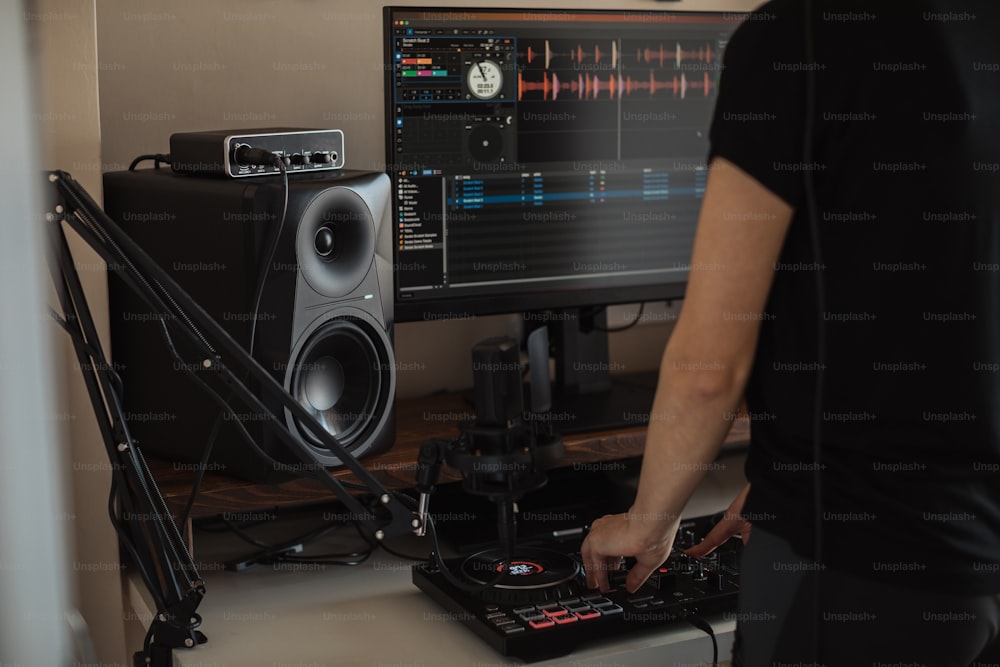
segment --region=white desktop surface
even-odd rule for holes
[[[203,546],[196,541],[196,557],[208,591],[198,610],[208,642],[195,648],[174,650],[174,664],[178,667],[493,667],[524,664],[516,659],[502,656],[462,624],[455,615],[441,607],[411,583],[411,563],[378,549],[367,562],[355,567],[296,565],[260,565],[241,573],[227,572],[211,562],[213,545]],[[562,658],[530,664],[581,667],[692,667],[711,664],[711,641],[705,633],[684,623],[662,629],[654,629],[589,644]],[[742,456],[726,456],[709,472],[686,511],[686,517],[710,514],[724,509],[743,485]],[[710,619],[718,638],[720,664],[728,664],[735,622],[729,615]],[[149,599],[138,578],[132,575],[127,596],[136,618],[151,618]],[[426,553],[414,537],[391,542],[396,550],[416,554]],[[249,545],[239,553],[252,551]]]

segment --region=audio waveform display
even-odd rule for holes
[[[681,100],[693,97],[709,97],[715,87],[722,51],[713,42],[697,40],[606,40],[600,41],[539,39],[527,44],[518,55],[519,66],[517,100],[533,101],[620,99],[630,97],[671,97]]]
[[[685,72],[666,79],[657,78],[656,73],[650,70],[648,78],[634,78],[630,75],[610,74],[605,78],[587,73],[563,74],[562,78],[555,72],[543,72],[541,81],[529,79],[522,73],[518,73],[518,101],[522,100],[527,93],[531,97],[541,93],[541,99],[548,101],[570,98],[585,100],[611,99],[641,95],[651,97],[661,94],[670,94],[675,98],[686,99],[690,91],[699,91],[703,97],[708,97],[716,84],[713,77],[706,70],[690,79]]]
[[[636,60],[641,63],[649,64],[658,63],[659,67],[664,68],[669,61],[679,69],[684,62],[696,62],[710,64],[719,54],[709,42],[694,49],[686,49],[682,47],[681,42],[676,42],[674,48],[667,47],[663,42],[654,47],[641,47],[636,48]]]
[[[528,68],[541,67],[547,70],[553,68],[553,60],[558,67],[560,59],[567,60],[576,68],[592,64],[601,64],[606,69],[617,69],[621,56],[625,52],[617,40],[584,44],[580,42],[563,46],[553,45],[552,40],[545,39],[540,48],[529,44],[524,52],[517,53],[527,64]],[[709,41],[696,46],[689,44],[687,46],[678,41],[671,46],[664,42],[636,46],[634,51],[636,63],[648,65],[657,65],[662,69],[669,65],[678,70],[686,62],[712,64],[721,54]]]
[[[573,63],[578,65],[588,62],[602,64],[607,63],[609,69],[617,69],[619,60],[619,43],[615,40],[600,43],[594,42],[584,46],[581,42],[571,46],[553,48],[550,40],[546,39],[540,52],[529,44],[525,53],[517,54],[524,57],[529,66],[534,65],[540,58],[544,58],[544,69],[550,69],[552,61],[559,58],[568,58]]]

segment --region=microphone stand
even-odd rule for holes
[[[476,593],[498,583],[507,573],[515,554],[517,522],[517,503],[525,494],[543,487],[547,481],[546,470],[558,464],[565,452],[563,440],[553,429],[548,414],[551,408],[550,382],[548,375],[548,330],[541,328],[532,333],[528,340],[529,362],[531,373],[531,414],[522,412],[521,366],[517,359],[517,348],[513,339],[495,338],[481,342],[473,350],[474,387],[477,415],[476,423],[460,425],[461,435],[453,441],[435,440],[425,442],[419,453],[415,488],[420,492],[416,533],[423,536],[427,527],[433,528],[430,511],[430,497],[436,489],[442,463],[461,473],[463,489],[468,493],[488,498],[496,505],[498,534],[505,554],[504,567],[493,580],[477,586],[460,581],[449,572],[438,551],[434,554],[443,575],[458,590]]]
[[[111,521],[158,608],[140,652],[133,654],[134,667],[173,667],[172,649],[191,648],[208,640],[198,629],[202,621],[196,610],[206,592],[204,584],[138,445],[131,435],[121,402],[126,389],[106,357],[64,233],[67,225],[105,260],[107,267],[148,304],[160,320],[166,345],[177,355],[170,333],[182,334],[192,342],[201,357],[195,373],[222,383],[252,411],[266,418],[269,429],[306,465],[302,467],[329,489],[376,540],[419,531],[422,522],[394,495],[389,492],[327,431],[299,403],[118,226],[67,172],[55,171],[47,174],[53,201],[46,216],[50,249],[48,264],[62,313],[51,312],[59,325],[70,335],[112,470],[111,496],[108,507]],[[351,487],[370,492],[376,499],[367,507],[341,483],[332,477],[304,443],[231,368],[240,368],[269,396],[276,399],[299,423],[308,424],[313,435],[348,467],[361,483]]]

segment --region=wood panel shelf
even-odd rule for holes
[[[430,438],[453,439],[458,436],[458,424],[474,417],[462,394],[451,393],[397,401],[397,425],[396,442],[390,451],[361,461],[387,489],[406,489],[415,486],[416,461],[420,446]],[[329,490],[313,479],[299,478],[272,484],[249,481],[209,471],[205,475],[191,514],[193,518],[329,501],[333,499]],[[628,428],[564,436],[566,451],[561,467],[579,466],[640,456],[645,446],[646,426],[641,425]],[[164,498],[174,513],[179,515],[188,499],[195,477],[190,464],[178,465],[166,461],[151,460],[150,465]],[[735,420],[724,447],[739,447],[749,442],[749,422],[744,418]],[[458,481],[459,475],[445,465],[441,473],[441,482]],[[332,471],[334,478],[352,480],[349,470]]]

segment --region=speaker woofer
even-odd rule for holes
[[[392,383],[392,366],[388,351],[380,336],[365,321],[345,317],[328,321],[315,330],[302,348],[295,363],[290,370],[289,388],[292,395],[306,411],[315,417],[322,427],[348,449],[364,442],[383,414]],[[309,443],[325,454],[331,454],[307,426],[297,421],[293,424]]]

